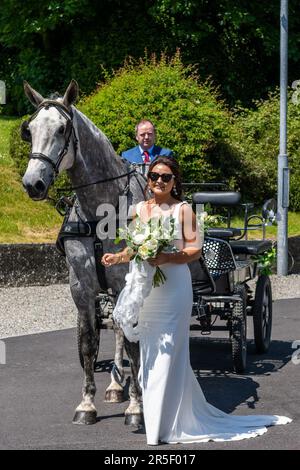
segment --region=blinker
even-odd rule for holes
[[[31,143],[31,134],[29,128],[28,122],[26,119],[21,125],[21,137],[23,141]]]

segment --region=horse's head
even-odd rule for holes
[[[76,151],[72,137],[74,131],[72,117],[73,119],[71,106],[75,101],[78,94],[78,83],[72,79],[63,97],[55,99],[45,99],[26,82],[24,82],[24,90],[26,95],[31,102],[37,109],[35,113],[26,121],[21,125],[21,135],[22,139],[31,143],[31,151],[28,166],[22,180],[24,187],[32,199],[37,200],[41,200],[47,197],[48,191],[57,174],[64,169],[69,169],[73,166]]]

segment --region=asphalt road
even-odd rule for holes
[[[102,331],[101,336],[101,347],[96,375],[98,422],[92,426],[72,426],[73,413],[81,398],[82,374],[77,357],[75,329],[69,329],[5,339],[7,363],[0,366],[0,449],[99,449],[111,450],[124,449],[128,451],[141,449],[155,450],[146,445],[145,433],[123,425],[123,414],[128,402],[117,404],[108,404],[103,401],[105,389],[109,383],[109,373],[113,356],[113,331]],[[201,337],[199,333],[192,332],[191,345],[191,360],[195,373],[208,400],[214,405],[229,413],[240,414],[278,414],[292,417],[294,422],[285,426],[272,427],[261,437],[235,442],[176,445],[162,445],[155,447],[156,451],[172,450],[235,449],[300,449],[300,364],[296,365],[291,361],[293,341],[300,340],[300,299],[275,301],[274,310],[273,342],[267,355],[255,355],[250,326],[249,325],[248,372],[244,375],[235,375],[232,370],[229,340],[216,338],[221,333],[215,332],[213,337]]]

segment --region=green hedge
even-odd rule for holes
[[[174,151],[182,167],[185,180],[204,181],[209,181],[218,177],[218,170],[206,156],[215,149],[218,144],[228,136],[229,114],[222,102],[218,100],[217,93],[209,82],[199,84],[198,78],[192,69],[182,64],[179,54],[170,60],[163,56],[158,61],[153,55],[151,59],[141,61],[137,64],[128,63],[112,77],[107,79],[106,83],[98,88],[96,92],[81,103],[79,107],[98,127],[102,129],[111,141],[115,149],[119,153],[137,144],[135,140],[134,129],[137,122],[144,118],[150,119],[155,123],[157,131],[156,144],[170,148]]]
[[[239,110],[231,126],[229,144],[231,155],[237,154],[242,166],[237,171],[240,189],[245,196],[257,203],[269,197],[276,197],[277,187],[277,163],[279,151],[279,130],[280,126],[279,113],[279,104],[280,100],[278,91],[276,91],[265,101],[257,102],[256,110]],[[288,154],[290,170],[290,210],[300,211],[300,194],[299,190],[300,172],[300,108],[289,99],[288,112]]]

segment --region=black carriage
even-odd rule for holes
[[[205,191],[192,194],[192,202],[198,209],[208,203],[213,207],[227,209],[226,228],[212,228],[205,230],[203,250],[203,255],[200,260],[200,270],[195,264],[191,265],[193,284],[193,316],[197,321],[191,328],[200,330],[204,334],[208,334],[213,331],[216,318],[225,322],[224,329],[228,330],[231,343],[233,365],[236,373],[242,373],[246,370],[247,350],[247,316],[253,316],[254,338],[257,353],[267,353],[271,340],[272,318],[272,290],[269,276],[261,273],[258,264],[257,255],[261,255],[269,251],[272,247],[272,241],[265,239],[265,228],[275,216],[276,203],[272,198],[263,205],[262,215],[249,215],[249,209],[253,208],[253,204],[240,204],[241,196],[239,192],[223,191]],[[244,210],[244,226],[240,228],[231,227],[231,209],[239,204]],[[262,228],[263,235],[261,240],[248,240],[248,230]],[[256,288],[249,288],[249,281],[256,279]],[[258,219],[258,223],[254,224],[254,218]]]

